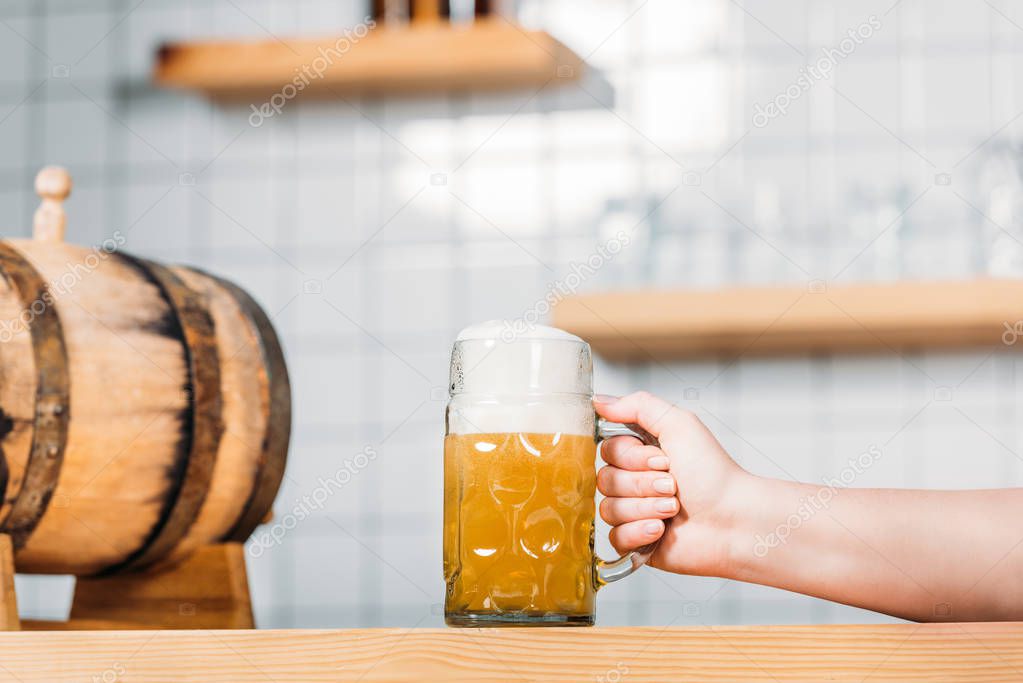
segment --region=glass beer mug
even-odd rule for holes
[[[557,329],[539,327],[523,337],[510,338],[508,324],[486,323],[463,330],[453,348],[444,453],[444,572],[446,583],[445,620],[450,626],[547,625],[592,625],[595,617],[595,593],[601,586],[629,575],[645,563],[655,546],[646,546],[608,563],[594,555],[595,489],[595,460],[598,441],[619,434],[631,434],[656,444],[644,431],[598,420],[592,405],[592,359],[588,343]]]

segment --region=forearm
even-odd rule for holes
[[[915,620],[994,620],[1023,619],[1023,489],[972,491],[938,491],[835,488],[751,477],[736,490],[735,514],[730,531],[732,554],[724,573],[730,578],[782,588]]]

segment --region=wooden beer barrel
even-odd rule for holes
[[[13,537],[17,571],[85,575],[125,571],[179,559],[200,546],[225,540],[244,541],[269,513],[283,474],[290,429],[290,388],[282,352],[268,317],[243,290],[214,276],[184,267],[171,268],[119,252],[123,239],[112,239],[97,249],[65,244],[62,201],[70,191],[70,178],[61,169],[41,171],[35,187],[44,200],[35,219],[34,239],[0,242],[0,531]]]

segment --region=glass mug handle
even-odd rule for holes
[[[602,586],[625,578],[647,563],[660,541],[658,540],[629,552],[612,561],[607,561],[595,556],[594,561],[598,586]],[[598,417],[596,438],[599,443],[612,437],[625,435],[636,437],[648,445],[659,446],[659,442],[655,437],[638,425],[614,423]],[[670,519],[664,521],[666,534],[667,528],[670,523]]]

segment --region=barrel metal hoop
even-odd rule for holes
[[[161,560],[183,539],[198,516],[209,488],[223,430],[220,369],[213,321],[202,296],[190,288],[168,268],[150,261],[121,253],[120,257],[141,271],[157,286],[176,317],[180,327],[188,372],[188,380],[184,390],[188,398],[190,413],[190,429],[186,431],[186,462],[165,503],[161,518],[140,548],[124,561],[104,570],[103,574],[140,569]]]
[[[262,365],[258,370],[258,377],[264,394],[268,401],[266,426],[261,444],[261,449],[254,486],[237,521],[222,540],[244,543],[270,512],[284,475],[291,430],[291,395],[290,382],[285,360],[279,340],[269,318],[260,306],[246,291],[229,281],[204,273],[232,295],[242,311],[258,342]]]
[[[6,454],[1,446],[0,449],[0,510],[2,510],[7,499],[6,497],[9,478],[9,469]],[[10,430],[3,428],[7,425],[3,423],[13,424],[5,415],[1,406],[0,409],[0,439]],[[0,515],[0,533],[2,533],[2,527],[4,515]]]
[[[64,457],[70,413],[68,359],[63,329],[53,296],[43,278],[24,255],[5,242],[0,242],[0,271],[16,291],[28,318],[27,327],[32,341],[33,357],[37,375],[34,424],[31,448],[20,488],[5,519],[0,522],[0,531],[10,535],[15,549],[23,547],[46,511],[57,485]]]
[[[5,500],[9,474],[7,462],[5,455],[2,449],[0,449],[0,501]]]

